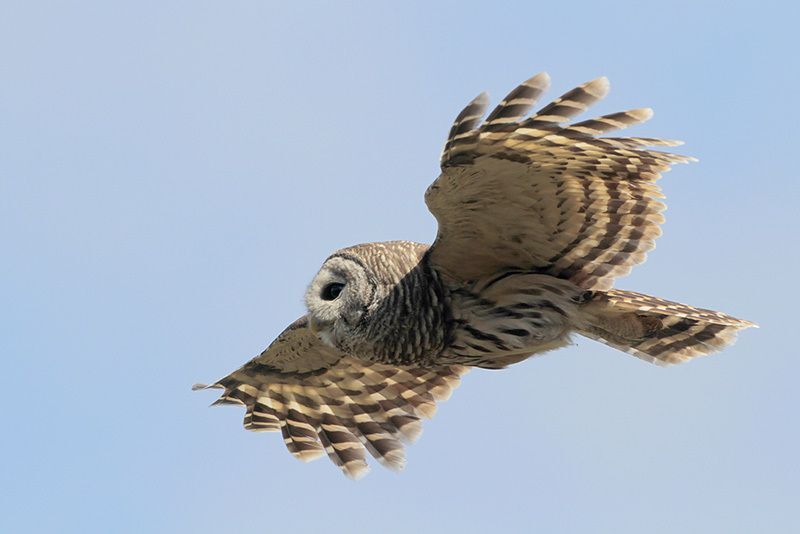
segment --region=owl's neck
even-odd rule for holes
[[[386,285],[379,290],[384,294],[367,311],[358,327],[351,351],[355,356],[372,361],[396,365],[420,365],[431,364],[448,343],[452,328],[449,298],[436,271],[428,265],[427,256],[423,256],[414,268],[407,272],[396,284]]]

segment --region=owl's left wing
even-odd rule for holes
[[[244,427],[254,431],[281,431],[288,450],[298,459],[309,462],[325,453],[348,477],[357,478],[368,472],[365,451],[391,469],[401,469],[406,461],[402,443],[414,441],[421,432],[420,418],[433,416],[436,401],[448,398],[467,368],[453,365],[424,368],[404,368],[367,362],[344,354],[324,344],[308,327],[308,318],[302,317],[287,327],[263,353],[229,375],[210,385],[196,385],[194,389],[221,388],[225,391],[214,404],[238,404],[246,407]]]
[[[608,290],[616,277],[626,274],[635,265],[642,262],[659,234],[664,205],[656,199],[663,197],[655,181],[674,163],[691,161],[690,158],[653,150],[649,146],[676,146],[676,141],[634,137],[597,137],[605,133],[646,121],[653,113],[648,109],[633,109],[569,125],[563,124],[608,93],[608,80],[600,77],[571,90],[530,117],[526,114],[549,84],[549,77],[543,72],[524,82],[507,96],[484,121],[480,121],[489,101],[484,93],[471,102],[455,120],[441,158],[442,173],[426,192],[425,201],[439,223],[437,238],[430,251],[430,262],[443,273],[463,281],[471,281],[509,269],[533,270],[570,280],[587,289]]]

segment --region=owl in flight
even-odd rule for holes
[[[652,363],[668,365],[717,351],[734,341],[738,330],[755,325],[728,315],[612,287],[615,280],[643,261],[660,233],[664,207],[656,180],[674,164],[692,159],[649,148],[670,147],[681,143],[654,138],[602,136],[650,119],[651,109],[634,109],[567,125],[568,121],[608,94],[608,79],[597,78],[570,91],[530,116],[528,112],[550,83],[548,75],[541,72],[516,88],[482,121],[489,99],[481,93],[456,117],[441,155],[441,173],[425,192],[425,203],[438,221],[438,233],[432,246],[404,241],[361,244],[334,252],[323,264],[304,295],[308,313],[287,327],[264,352],[227,376],[204,388],[223,388],[218,404],[239,404],[245,406],[244,428],[255,431],[280,431],[287,448],[298,459],[308,461],[326,454],[347,475],[356,479],[367,472],[366,452],[391,469],[401,469],[405,462],[403,444],[415,440],[421,433],[421,419],[433,416],[436,401],[445,400],[471,367],[499,369],[568,344],[573,333],[588,337]]]

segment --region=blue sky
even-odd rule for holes
[[[46,2],[5,0],[0,7],[0,357],[6,402],[2,404],[0,532],[408,532],[478,532],[501,528],[513,532],[787,532],[800,530],[796,506],[800,499],[796,326],[792,310],[798,295],[797,90],[800,80],[796,51],[798,9],[794,3],[683,2],[441,3],[161,2]],[[215,395],[190,391],[191,383],[216,379],[252,357],[303,310],[303,291],[323,259],[338,247],[375,240],[433,240],[436,223],[423,204],[422,193],[437,174],[437,158],[452,119],[469,99],[486,89],[496,101],[515,85],[541,69],[551,73],[551,97],[595,76],[608,75],[613,89],[596,114],[652,105],[656,117],[635,133],[686,140],[681,152],[699,157],[700,163],[677,168],[662,180],[670,208],[657,250],[619,286],[729,312],[761,324],[725,353],[668,369],[657,368],[588,340],[501,372],[472,372],[408,452],[409,466],[399,475],[376,468],[355,484],[324,460],[304,465],[291,458],[276,435],[244,432],[241,408],[206,408]]]

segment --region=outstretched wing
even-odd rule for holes
[[[608,290],[614,278],[627,274],[633,266],[643,261],[660,233],[664,205],[656,199],[664,198],[655,182],[672,164],[693,159],[653,150],[649,146],[677,146],[677,141],[635,137],[597,137],[605,133],[649,120],[651,109],[636,109],[608,115],[567,126],[563,124],[606,95],[609,85],[606,78],[598,78],[571,90],[530,117],[525,116],[541,93],[549,86],[549,77],[542,72],[520,85],[480,124],[488,102],[484,94],[472,101],[456,119],[441,158],[442,173],[426,192],[426,203],[440,225],[429,255],[433,265],[451,277],[470,282],[506,269],[534,270],[570,280],[587,289]]]
[[[308,328],[307,317],[302,317],[287,327],[265,351],[236,371],[211,385],[197,385],[194,389],[221,388],[225,390],[216,404],[240,404],[246,407],[244,427],[254,431],[281,431],[287,448],[298,459],[309,462],[325,453],[350,477],[357,478],[368,472],[365,450],[390,469],[401,469],[406,461],[402,443],[414,441],[421,432],[420,418],[433,416],[436,401],[448,398],[467,368],[455,365],[426,368],[403,368],[366,362],[344,354],[324,344]]]

